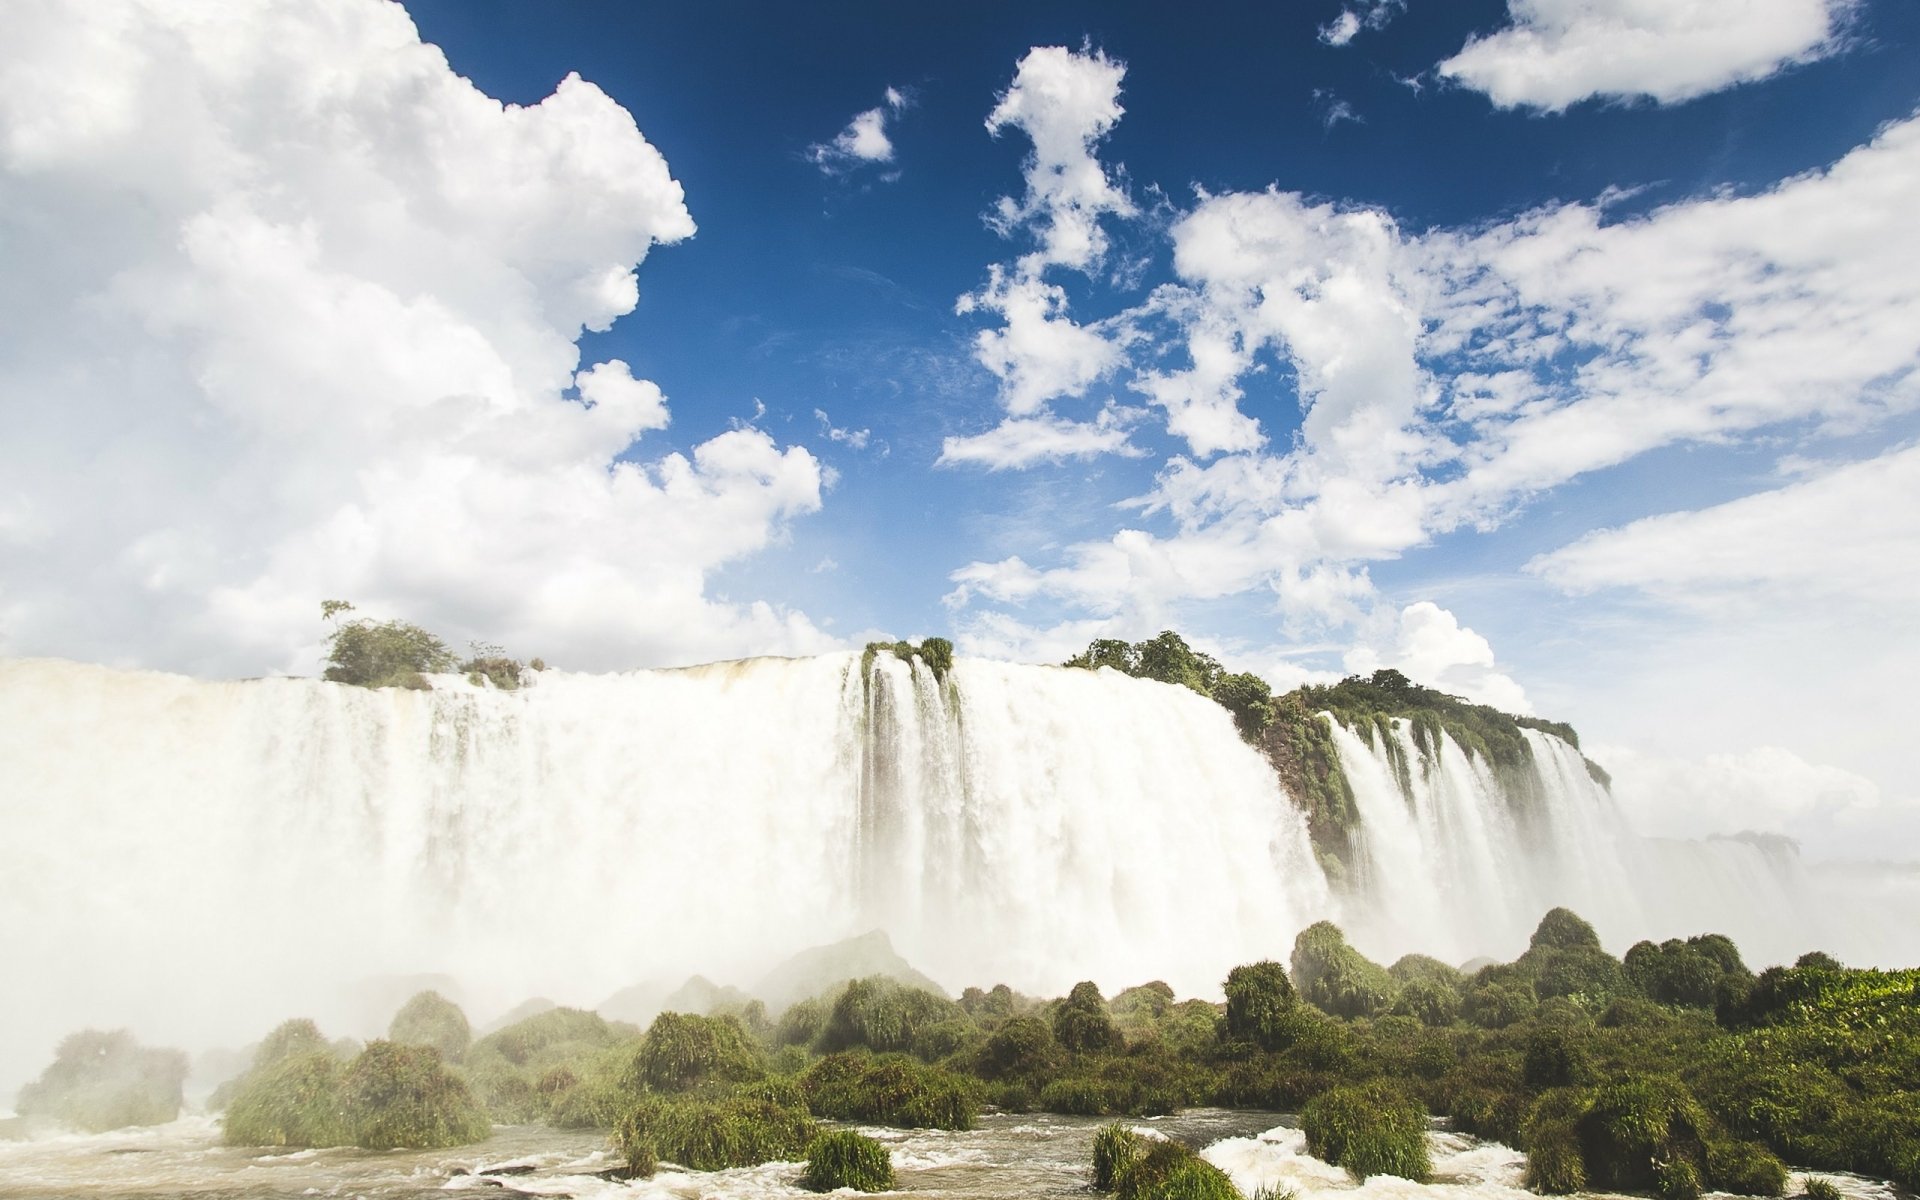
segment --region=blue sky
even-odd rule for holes
[[[321,595],[590,670],[944,634],[975,653],[1053,662],[1092,636],[1142,637],[1167,625],[1282,686],[1387,664],[1469,697],[1573,720],[1623,765],[1623,801],[1659,833],[1760,826],[1847,846],[1916,838],[1920,799],[1899,751],[1916,713],[1920,363],[1920,12],[1896,0],[1682,0],[1653,8],[1616,0],[1334,0],[1171,13],[1162,5],[814,6],[338,0],[207,21],[134,0],[81,7],[46,0],[0,63],[0,247],[11,261],[0,521],[0,649],[218,674],[312,671]]]

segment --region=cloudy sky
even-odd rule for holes
[[[1920,647],[1920,8],[1900,0],[1307,0],[1195,9],[1087,2],[998,6],[514,3],[507,0],[13,0],[0,79],[0,650],[226,675],[317,671],[322,597],[584,670],[661,665],[942,633],[972,653],[1054,662],[1095,636],[1143,637],[1167,626],[1282,687],[1387,665],[1470,698],[1574,721],[1652,833],[1775,829],[1821,853],[1920,856],[1920,790],[1909,769]]]

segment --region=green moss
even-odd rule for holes
[[[817,1116],[910,1128],[971,1129],[982,1094],[976,1081],[901,1055],[878,1056],[857,1052],[831,1055],[814,1063],[798,1079],[810,1109]]]
[[[339,1093],[354,1145],[369,1149],[432,1149],[482,1141],[490,1135],[490,1124],[463,1081],[444,1065],[438,1052],[430,1046],[374,1041],[348,1067]]]
[[[402,1044],[432,1046],[446,1062],[458,1063],[462,1060],[471,1042],[471,1029],[462,1009],[434,991],[428,990],[414,995],[396,1014],[389,1025],[388,1040]]]
[[[614,1125],[613,1144],[635,1174],[650,1175],[661,1160],[694,1170],[709,1171],[799,1158],[819,1132],[792,1085],[766,1082],[738,1086],[720,1098],[645,1096],[631,1105]]]
[[[889,1152],[880,1143],[853,1130],[836,1130],[821,1135],[813,1140],[806,1149],[807,1166],[801,1177],[802,1185],[810,1190],[823,1192],[843,1188],[864,1192],[890,1191],[896,1184]]]
[[[1388,972],[1350,946],[1338,926],[1323,920],[1308,927],[1297,936],[1291,958],[1292,978],[1302,997],[1329,1014],[1347,1017],[1363,1017],[1385,1012],[1389,1008],[1398,989]]]
[[[49,1118],[88,1132],[167,1123],[179,1114],[188,1066],[187,1056],[178,1050],[144,1047],[126,1030],[106,1032],[88,1029],[67,1036],[57,1047],[54,1060],[36,1080],[22,1087],[15,1105],[20,1116]]]
[[[1424,1106],[1386,1082],[1379,1082],[1335,1089],[1311,1101],[1301,1115],[1309,1152],[1331,1164],[1343,1166],[1360,1182],[1375,1174],[1393,1175],[1424,1184],[1431,1176],[1431,1164],[1426,1145],[1426,1112]]]
[[[270,1058],[263,1046],[262,1062],[244,1078],[228,1106],[224,1120],[223,1137],[228,1145],[283,1147],[326,1147],[353,1144],[342,1093],[346,1065],[322,1044],[320,1049],[277,1051]]]

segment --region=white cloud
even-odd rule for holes
[[[1136,210],[1124,190],[1112,181],[1093,150],[1124,114],[1118,98],[1126,67],[1098,51],[1076,52],[1058,46],[1033,48],[1021,59],[1013,82],[986,121],[988,131],[997,136],[1004,128],[1019,128],[1034,147],[1025,164],[1026,194],[1022,199],[1000,198],[989,220],[1004,235],[1034,225],[1041,247],[1021,259],[1021,273],[1033,277],[1051,265],[1086,270],[1101,262],[1110,243],[1099,222],[1103,215],[1129,216]]]
[[[1052,399],[1083,396],[1090,386],[1122,365],[1122,350],[1098,328],[1079,325],[1067,315],[1068,303],[1063,288],[1025,275],[1011,278],[997,265],[991,268],[989,282],[980,292],[961,297],[955,308],[962,315],[982,310],[999,314],[1005,322],[1001,328],[981,330],[976,335],[976,359],[1002,381],[1001,402],[1011,415],[1030,416]]]
[[[0,62],[0,240],[14,247],[0,285],[3,522],[0,538],[4,650],[222,671],[314,668],[317,599],[337,595],[436,627],[456,643],[477,635],[575,666],[606,666],[826,645],[801,615],[706,596],[709,573],[780,538],[786,520],[821,507],[822,472],[807,452],[742,429],[649,461],[628,461],[634,441],[668,422],[662,391],[615,361],[581,366],[575,341],[583,329],[604,329],[638,302],[634,269],[650,248],[694,233],[679,185],[627,113],[593,85],[570,75],[538,106],[502,106],[454,74],[397,5],[361,0],[237,9],[212,22],[174,6],[106,0],[82,6],[29,5],[14,12]]]
[[[1839,27],[1852,5],[1850,0],[1528,0],[1509,0],[1510,26],[1469,42],[1460,52],[1438,65],[1438,73],[1488,95],[1500,107],[1531,107],[1555,113],[1588,98],[1649,98],[1669,105],[1764,77],[1833,52]]]
[[[871,442],[871,430],[866,428],[856,429],[835,427],[825,410],[815,409],[814,416],[819,423],[823,434],[831,441],[845,445],[851,450],[865,450]]]
[[[1031,417],[1010,417],[985,433],[964,437],[946,437],[936,466],[971,464],[993,470],[1016,469],[1073,458],[1085,458],[1111,453],[1133,458],[1145,453],[1130,444],[1125,425],[1137,415],[1137,411],[1108,406],[1093,422],[1076,422],[1048,414]]]
[[[1588,750],[1613,776],[1613,794],[1638,832],[1651,836],[1690,838],[1746,831],[1793,837],[1811,859],[1825,859],[1880,855],[1903,856],[1920,846],[1920,801],[1891,799],[1870,779],[1838,767],[1813,763],[1779,746],[1760,746],[1748,750],[1695,757],[1672,757],[1615,745],[1590,746]]]
[[[1343,9],[1337,17],[1319,30],[1319,39],[1325,44],[1336,47],[1346,46],[1363,30],[1377,31],[1386,27],[1406,7],[1406,0],[1358,0]]]
[[[827,174],[840,174],[863,165],[893,162],[896,150],[887,132],[888,119],[897,117],[911,105],[911,98],[899,89],[887,87],[882,105],[856,114],[845,129],[829,142],[809,145],[806,157]]]
[[[1355,124],[1365,124],[1365,120],[1353,106],[1327,89],[1316,88],[1313,92],[1313,105],[1325,129],[1329,132],[1342,121]]]
[[[1346,652],[1344,664],[1349,673],[1368,674],[1382,668],[1395,668],[1416,682],[1511,713],[1530,714],[1533,710],[1522,686],[1498,668],[1492,647],[1484,637],[1460,624],[1452,613],[1430,601],[1420,601],[1402,608],[1381,644],[1364,641]]]
[[[1649,517],[1615,529],[1597,531],[1529,563],[1527,569],[1568,591],[1587,592],[1602,588],[1632,588],[1684,607],[1720,615],[1799,608],[1866,607],[1892,617],[1913,612],[1920,599],[1920,503],[1902,502],[1920,497],[1920,447],[1908,446],[1867,461],[1840,465],[1806,480],[1701,510]]]

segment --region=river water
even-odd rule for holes
[[[456,1191],[503,1199],[527,1196],[636,1200],[753,1200],[811,1196],[799,1186],[800,1163],[782,1163],[711,1173],[662,1170],[650,1180],[623,1181],[608,1177],[619,1165],[601,1133],[531,1126],[501,1127],[482,1145],[432,1152],[337,1149],[276,1153],[222,1146],[217,1119],[194,1115],[165,1126],[89,1136],[59,1135],[0,1142],[0,1196],[12,1200],[93,1197],[138,1200],[177,1197],[264,1200],[298,1197],[423,1197]],[[1136,1128],[1196,1145],[1250,1197],[1262,1189],[1292,1192],[1301,1200],[1340,1195],[1341,1200],[1536,1200],[1521,1187],[1525,1156],[1507,1147],[1437,1130],[1429,1134],[1436,1179],[1427,1186],[1382,1176],[1357,1187],[1344,1171],[1308,1156],[1297,1121],[1283,1114],[1202,1109],[1135,1123]],[[1093,1136],[1103,1119],[995,1113],[965,1132],[862,1129],[890,1146],[900,1193],[955,1200],[994,1200],[1087,1194]],[[1897,1200],[1893,1188],[1850,1176],[1829,1176],[1850,1200]]]

